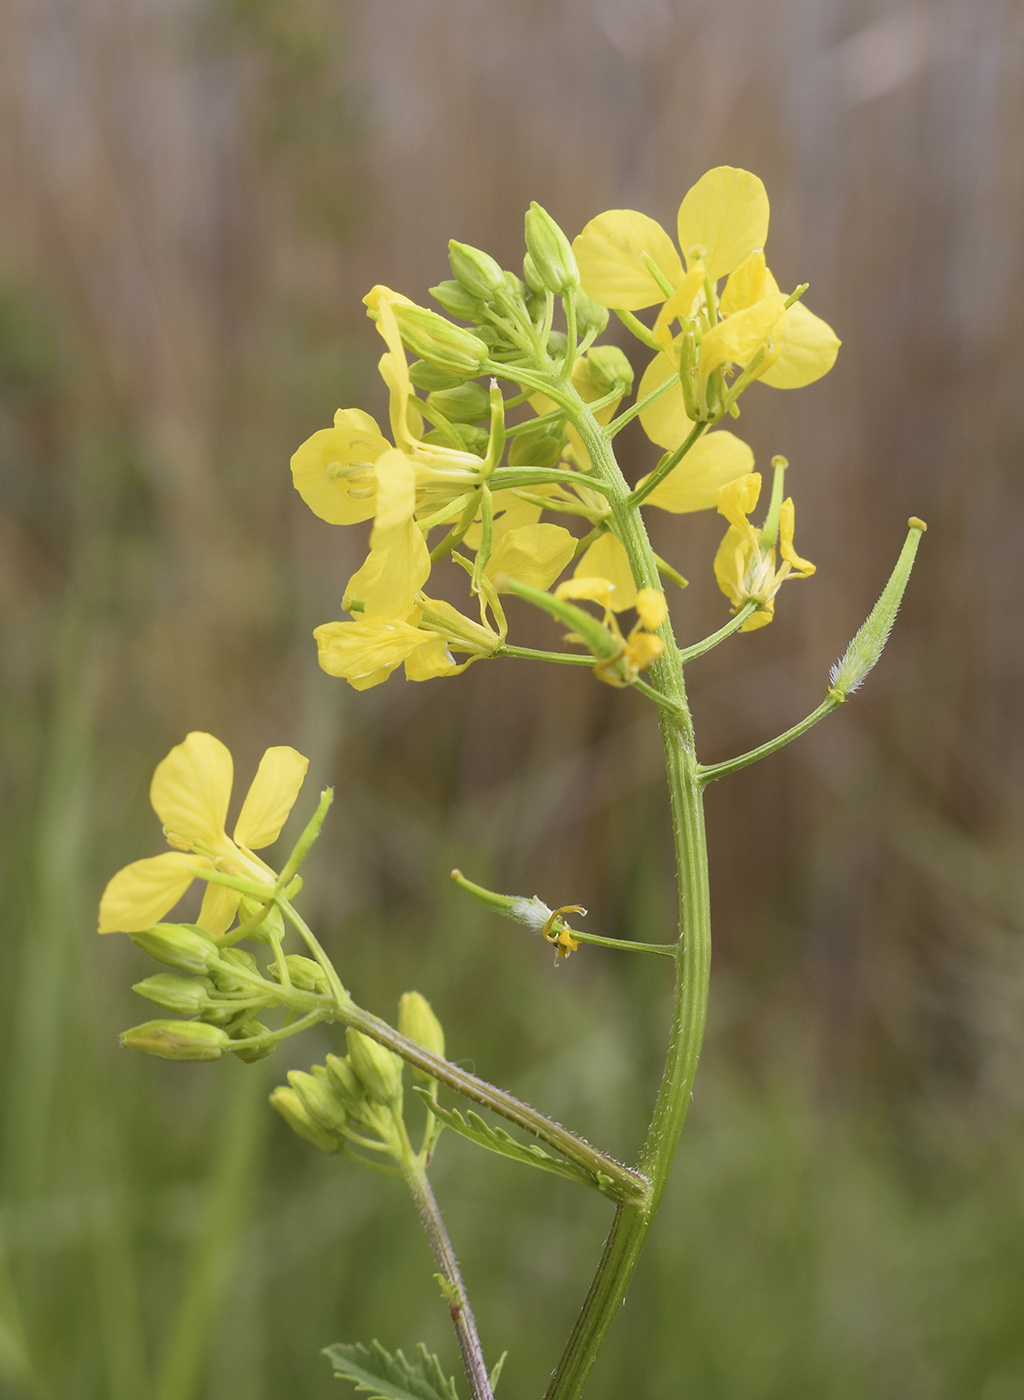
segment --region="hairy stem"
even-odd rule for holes
[[[419,1163],[413,1159],[403,1171],[403,1175],[413,1197],[437,1263],[466,1372],[470,1382],[473,1400],[494,1400],[493,1394],[475,1322],[464,1287],[456,1258],[435,1197],[425,1172]]]

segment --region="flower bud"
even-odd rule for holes
[[[330,988],[324,971],[316,961],[301,955],[293,954],[285,957],[284,961],[293,986],[302,991],[326,994]],[[276,963],[268,968],[269,976],[276,981],[281,981]]]
[[[186,972],[202,975],[215,964],[222,954],[208,933],[194,925],[158,924],[146,930],[134,932],[129,935],[134,943],[156,960]]]
[[[455,423],[473,424],[487,418],[490,411],[490,398],[488,392],[477,382],[471,381],[454,388],[430,393],[426,401],[430,407],[438,410],[448,420]]]
[[[338,1098],[345,1104],[355,1108],[365,1097],[365,1089],[347,1057],[343,1058],[329,1053],[326,1058],[326,1068],[331,1087]]]
[[[236,992],[244,990],[247,984],[231,973],[230,968],[234,967],[254,975],[260,975],[258,965],[253,955],[244,949],[233,947],[224,949],[219,952],[219,966],[211,968],[211,975],[217,990],[224,992]]]
[[[492,256],[479,249],[452,239],[448,244],[449,260],[454,277],[470,296],[480,301],[490,301],[504,282],[504,272]]]
[[[559,460],[566,442],[564,424],[547,424],[532,426],[511,438],[508,461],[513,466],[553,467]]]
[[[176,974],[157,974],[133,985],[133,990],[166,1010],[187,1016],[199,1015],[209,1004],[209,990],[214,985],[206,979],[187,978]]]
[[[579,287],[573,293],[576,316],[577,334],[582,337],[588,334],[600,335],[608,325],[609,311],[584,293]],[[615,347],[605,347],[610,349]]]
[[[542,298],[547,290],[545,285],[530,254],[528,253],[524,256],[523,265],[523,271],[525,283],[533,295]]]
[[[256,940],[269,941],[268,936],[272,933],[283,939],[285,932],[284,921],[280,909],[274,906],[267,910],[265,902],[245,896],[242,897],[239,909],[239,922],[261,915],[261,922],[248,936]]]
[[[230,1033],[232,1041],[253,1039],[270,1035],[272,1033],[269,1027],[255,1020],[248,1020],[241,1025],[232,1029]],[[266,1057],[273,1053],[274,1044],[266,1044],[245,1047],[237,1049],[232,1045],[228,1047],[237,1058],[245,1063],[253,1063]]]
[[[470,294],[460,282],[452,280],[446,280],[428,289],[430,294],[447,313],[464,320],[476,321],[482,318],[485,304]]]
[[[329,1081],[301,1071],[290,1071],[287,1076],[289,1083],[298,1096],[304,1108],[311,1118],[327,1131],[336,1134],[342,1132],[346,1125],[346,1115],[343,1105],[333,1093]]]
[[[559,295],[566,295],[579,285],[579,272],[569,240],[554,220],[535,200],[525,216],[525,234],[528,251],[537,274],[547,289]]]
[[[154,1020],[125,1031],[119,1036],[122,1044],[162,1058],[178,1061],[211,1061],[219,1059],[230,1044],[230,1039],[224,1030],[204,1022],[190,1021]]]
[[[417,387],[430,392],[453,388],[464,382],[466,376],[452,374],[439,369],[423,360],[416,360],[409,367],[409,376],[412,383]]]
[[[564,359],[568,346],[568,339],[566,333],[558,330],[553,330],[548,333],[547,350],[550,356],[557,360]]]
[[[455,325],[433,312],[415,305],[395,302],[392,306],[403,342],[416,354],[438,368],[454,373],[465,373],[468,377],[480,373],[487,356],[487,345],[475,335]]]
[[[629,391],[633,383],[634,371],[627,357],[618,346],[605,345],[593,348],[587,353],[586,360],[589,376],[596,389],[603,395],[618,390],[624,394]]]
[[[341,1141],[325,1130],[309,1115],[294,1089],[278,1086],[269,1096],[270,1103],[281,1115],[297,1135],[327,1153],[336,1153],[342,1149]]]
[[[398,1030],[409,1039],[443,1059],[445,1052],[444,1031],[429,1003],[420,993],[413,991],[402,995],[399,1002]]]
[[[353,1068],[370,1096],[382,1104],[392,1104],[402,1099],[402,1059],[362,1033],[349,1028],[346,1032],[350,1060]]]

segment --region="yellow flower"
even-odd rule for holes
[[[794,528],[794,508],[792,498],[785,499],[779,508],[778,537],[782,563],[776,570],[775,540],[762,544],[762,530],[752,525],[747,517],[757,504],[761,487],[761,475],[753,472],[721,488],[718,494],[718,510],[731,524],[714,559],[714,570],[719,586],[731,603],[734,613],[752,599],[761,606],[742,624],[741,631],[751,631],[767,625],[773,618],[775,595],[785,579],[807,577],[815,572],[815,565],[796,554],[793,544]]]
[[[559,585],[555,592],[555,597],[575,601],[596,602],[604,611],[604,626],[613,641],[618,644],[614,651],[598,660],[593,669],[596,677],[608,684],[618,687],[629,685],[664,652],[664,642],[654,634],[666,619],[668,612],[665,596],[658,590],[646,587],[633,591],[632,605],[637,611],[637,621],[627,636],[623,636],[614,611],[622,609],[616,600],[617,585],[606,577],[577,575]]]
[[[347,680],[354,689],[363,690],[382,683],[404,661],[407,679],[419,681],[439,676],[458,674],[479,657],[492,654],[501,643],[503,634],[466,618],[448,603],[419,596],[419,605],[406,617],[375,617],[362,620],[332,622],[314,629],[321,667],[329,674]],[[467,661],[456,662],[451,652],[469,653]]]
[[[692,358],[682,372],[695,374],[694,394],[698,407],[705,410],[708,381],[715,369],[747,364],[763,351],[755,374],[774,387],[795,388],[821,377],[833,365],[840,343],[829,327],[798,302],[789,311],[761,252],[768,233],[769,205],[763,183],[749,172],[729,166],[708,171],[685,195],[678,212],[677,224],[682,260],[667,234],[654,220],[634,211],[611,210],[591,221],[573,243],[584,291],[599,303],[625,312],[661,304],[652,333],[664,350],[648,370],[637,394],[640,398],[680,371],[679,354]],[[681,412],[682,392],[667,391],[643,417],[659,421],[659,431],[643,424],[655,441],[663,443],[665,418]],[[673,342],[670,327],[678,319],[684,334]],[[698,335],[690,346],[684,343],[691,324]],[[729,279],[719,299],[716,284],[726,275]]]
[[[276,875],[254,852],[275,842],[298,795],[309,761],[289,746],[275,747],[265,751],[230,838],[225,829],[233,779],[233,762],[229,750],[209,733],[192,732],[156,767],[149,796],[173,851],[127,865],[110,880],[100,902],[99,932],[140,932],[159,922],[186,892],[198,871],[214,869],[272,888]],[[240,893],[211,882],[207,884],[198,924],[217,938],[229,928],[241,900]]]

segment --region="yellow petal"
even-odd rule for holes
[[[611,611],[611,602],[614,586],[609,579],[598,576],[587,575],[574,577],[559,584],[555,591],[555,596],[561,599],[596,602],[607,611]]]
[[[428,578],[430,571],[429,553],[422,532],[411,519],[403,524],[392,530],[375,529],[371,535],[371,551],[364,563],[349,580],[342,605],[349,609],[350,601],[361,600],[365,617],[400,618],[407,616],[413,606],[416,595]]]
[[[607,531],[585,551],[574,572],[577,578],[596,577],[607,579],[613,586],[610,605],[612,610],[618,612],[633,607],[636,599],[636,589],[625,549],[616,536]]]
[[[651,441],[672,451],[680,446],[693,428],[693,424],[686,414],[682,391],[678,382],[678,369],[675,354],[660,353],[649,364],[642,377],[636,399],[642,399],[673,377],[677,382],[639,414],[641,425]]]
[[[747,600],[748,594],[745,585],[746,566],[750,555],[750,541],[743,529],[731,524],[715,556],[713,567],[716,579],[721,590],[731,602],[735,611]]]
[[[637,591],[635,606],[641,624],[649,631],[654,631],[663,624],[668,612],[667,602],[663,592],[645,586]]]
[[[686,258],[693,246],[699,244],[706,249],[705,263],[712,282],[730,273],[753,251],[763,247],[767,237],[769,218],[769,204],[764,185],[758,177],[740,168],[721,166],[706,173],[686,194],[680,206],[677,224],[680,246]]]
[[[336,411],[334,417],[334,427],[340,429],[350,429],[362,432],[377,438],[382,438],[381,431],[375,419],[369,414],[357,408]]]
[[[626,660],[629,666],[636,671],[646,669],[665,651],[664,642],[658,637],[648,632],[637,632],[628,639],[625,650]]]
[[[449,653],[446,638],[436,637],[431,640],[427,640],[405,660],[405,677],[411,681],[423,681],[441,676],[452,674],[461,669]]]
[[[276,840],[294,804],[308,768],[308,759],[289,746],[270,747],[263,755],[255,778],[246,796],[234,830],[234,840],[254,851],[270,845]]]
[[[224,830],[233,777],[233,761],[227,747],[213,736],[203,732],[192,732],[163,759],[155,771],[150,790],[151,802],[167,833],[192,845],[198,843],[214,849],[227,842]]]
[[[773,365],[760,377],[762,382],[778,388],[787,389],[802,387],[815,381],[829,371],[834,363],[841,343],[827,323],[805,307],[802,302],[796,302],[787,313],[787,326],[785,344]]]
[[[504,575],[546,591],[572,559],[576,541],[569,531],[552,523],[522,525],[505,533],[494,548],[484,572],[495,584]],[[502,584],[498,591],[507,591]]]
[[[768,342],[778,325],[780,334],[785,330],[785,299],[781,293],[773,293],[754,304],[719,322],[706,333],[701,342],[700,351],[701,372],[706,380],[713,370],[723,364],[746,365],[760,347]]]
[[[752,529],[747,517],[757,504],[762,484],[761,474],[754,472],[735,479],[719,489],[716,494],[717,510],[737,529],[747,537]]]
[[[413,451],[419,443],[423,432],[423,419],[414,406],[416,401],[404,357],[397,359],[390,353],[386,353],[378,363],[378,369],[389,390],[389,418],[396,444],[405,450]]]
[[[816,565],[796,554],[794,547],[794,529],[795,513],[792,499],[788,498],[781,504],[779,522],[779,541],[781,557],[791,565],[793,576],[806,577],[816,572]]]
[[[739,477],[751,473],[754,465],[753,453],[749,446],[728,430],[718,430],[700,437],[677,467],[647,498],[647,502],[675,514],[715,508],[718,503],[717,494],[720,488]]]
[[[374,516],[376,481],[372,463],[391,446],[384,439],[357,428],[321,429],[303,443],[291,458],[293,483],[305,502],[316,515],[330,523],[343,524],[356,523]],[[334,471],[348,469],[363,463],[367,464],[348,476],[335,476]]]
[[[199,915],[196,921],[198,925],[213,937],[219,938],[230,928],[241,899],[240,893],[213,882],[208,882]]]
[[[390,449],[380,456],[376,464],[377,486],[375,524],[379,530],[388,531],[403,525],[412,518],[415,508],[415,470],[413,464],[403,451]]]
[[[583,291],[600,304],[613,309],[637,310],[665,301],[666,295],[658,280],[648,269],[644,257],[645,252],[661,270],[670,286],[675,287],[683,277],[683,266],[669,236],[657,222],[642,213],[628,210],[611,210],[591,220],[573,242],[573,250],[579,267]]]
[[[159,922],[175,905],[191,884],[196,868],[209,868],[210,863],[201,857],[181,852],[167,852],[159,856],[134,862],[121,870],[108,883],[101,899],[99,911],[99,933],[122,931],[130,933],[144,930]]]
[[[314,632],[321,667],[329,674],[349,680],[357,689],[379,683],[426,640],[425,633],[398,619],[375,618],[356,622],[334,622],[320,626]]]
[[[729,277],[719,302],[719,308],[724,317],[754,304],[765,296],[779,290],[774,278],[767,268],[763,251],[758,249],[742,262]]]

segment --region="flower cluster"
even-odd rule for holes
[[[334,525],[371,523],[367,557],[347,582],[342,604],[350,619],[325,623],[315,633],[322,667],[360,690],[378,684],[402,664],[411,681],[456,674],[478,659],[498,655],[509,646],[501,593],[551,589],[568,569],[585,590],[561,595],[605,601],[609,615],[637,607],[639,593],[613,505],[614,485],[592,460],[592,450],[634,417],[666,455],[636,487],[638,501],[676,514],[718,508],[731,520],[723,551],[735,549],[737,484],[755,479],[753,452],[736,434],[716,426],[755,379],[782,389],[808,384],[831,368],[840,344],[828,326],[802,305],[802,291],[784,296],[764,261],[769,206],[762,182],[749,172],[721,166],[702,177],[682,201],[677,218],[681,255],[660,225],[637,211],[611,210],[590,221],[572,245],[547,213],[535,204],[528,213],[522,277],[503,269],[484,251],[453,241],[448,249],[453,278],[430,289],[444,316],[379,285],[363,299],[386,347],[378,365],[389,394],[390,437],[360,408],[339,409],[332,427],[316,431],[291,458],[294,484],[314,513]],[[791,552],[791,528],[782,522],[783,569],[762,580],[749,557],[715,564],[719,584],[733,604],[755,600],[758,626],[770,620],[774,593],[786,573],[810,572]],[[635,405],[622,411],[635,371],[620,348],[597,344],[611,309],[654,355],[642,373]],[[627,683],[658,654],[643,615],[622,643]],[[455,566],[476,616],[442,596],[453,587],[438,576],[441,563]],[[649,327],[633,313],[658,307]],[[685,583],[673,565],[663,561],[665,577]],[[553,323],[560,298],[565,330]]]

